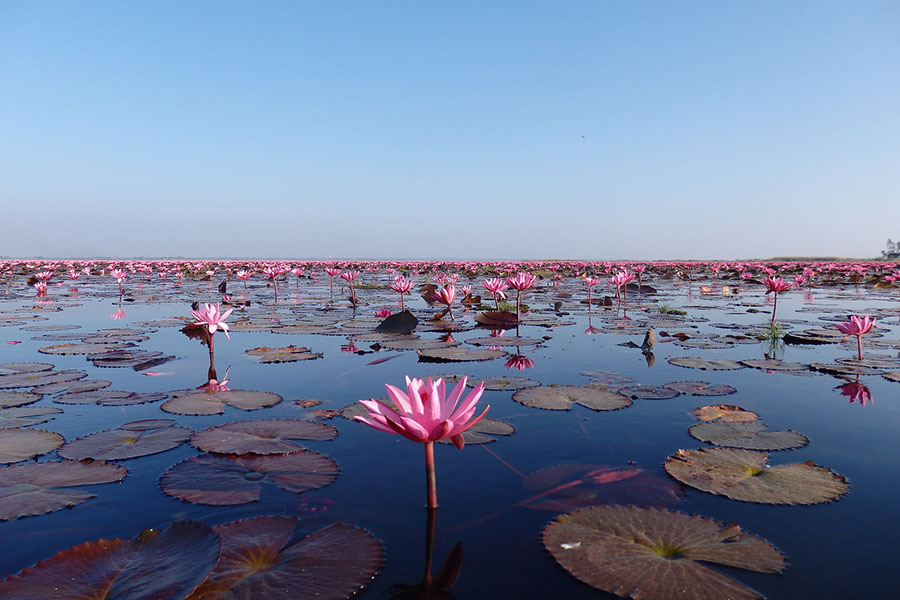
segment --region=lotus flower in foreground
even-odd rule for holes
[[[485,390],[482,382],[463,399],[462,395],[466,388],[465,376],[448,395],[443,379],[410,379],[406,376],[407,392],[389,384],[385,386],[394,407],[376,399],[359,401],[368,411],[368,415],[354,417],[359,421],[377,430],[403,436],[413,441],[425,443],[428,508],[437,507],[434,465],[433,442],[448,439],[459,449],[464,448],[464,441],[461,434],[479,422],[489,410],[488,406],[479,416],[474,418],[476,404]]]
[[[214,304],[204,304],[202,308],[198,310],[192,310],[191,314],[196,320],[196,325],[204,325],[208,327],[211,337],[219,329],[223,330],[227,338],[231,339],[228,332],[229,328],[225,320],[233,311],[233,309],[228,309],[222,314],[219,303]]]

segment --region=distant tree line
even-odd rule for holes
[[[882,257],[889,259],[896,259],[900,258],[900,243],[895,243],[889,238],[886,244],[886,250],[882,251]]]

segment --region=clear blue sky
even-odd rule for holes
[[[42,2],[0,0],[0,256],[169,256],[475,258],[719,258],[813,255],[875,256],[900,228],[900,1],[763,1],[329,2]]]

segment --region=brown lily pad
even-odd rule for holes
[[[381,543],[368,532],[360,528],[337,523],[292,543],[298,519],[278,516],[262,516],[212,527],[222,540],[222,549],[218,562],[206,581],[189,596],[186,600],[203,600],[248,598],[274,600],[294,600],[302,598],[315,598],[319,600],[340,600],[353,596],[374,577],[383,560]]]
[[[819,363],[811,363],[810,368],[815,371],[823,372],[834,375],[873,375],[883,373],[878,369],[867,367],[850,365]]]
[[[738,406],[732,405],[721,405],[711,405],[695,408],[691,413],[695,418],[701,421],[709,421],[718,420],[730,422],[748,422],[757,421],[759,417],[756,413],[744,409]]]
[[[30,463],[4,467],[0,467],[0,520],[9,520],[27,516],[43,514],[74,506],[94,497],[94,494],[78,490],[62,489],[85,485],[91,485],[121,481],[127,473],[127,469],[110,463],[94,462],[63,461],[55,462]]]
[[[140,404],[164,400],[169,396],[165,393],[141,393],[118,390],[100,389],[101,390],[63,394],[53,399],[54,403],[77,405],[96,404],[102,406],[124,406]]]
[[[54,365],[50,363],[26,362],[21,362],[19,363],[6,363],[0,364],[0,377],[11,374],[18,373],[48,371],[53,369]]]
[[[900,371],[893,371],[887,372],[882,373],[882,377],[889,381],[896,382],[900,382]]]
[[[517,314],[510,312],[502,312],[490,311],[475,314],[474,318],[476,322],[483,325],[499,327],[507,329],[514,328],[518,321]]]
[[[538,382],[524,377],[506,376],[494,377],[478,379],[474,378],[469,378],[467,382],[467,387],[476,388],[479,384],[483,384],[485,390],[495,391],[516,390],[539,385]],[[450,381],[445,379],[449,385]]]
[[[59,447],[64,441],[60,434],[46,430],[14,428],[10,429],[0,429],[0,463],[13,463],[22,461],[51,452]]]
[[[54,418],[48,415],[62,414],[63,410],[55,407],[39,406],[25,406],[12,408],[0,409],[0,429],[20,427],[26,427],[48,422]]]
[[[716,359],[710,360],[697,357],[681,357],[677,358],[671,358],[667,361],[671,364],[687,368],[692,368],[704,370],[735,370],[745,368],[742,364],[726,359]]]
[[[161,600],[182,600],[207,577],[218,557],[221,543],[218,535],[208,526],[191,522],[176,522],[161,530],[146,530],[131,540],[115,539],[110,540],[102,539],[77,545],[0,582],[0,596],[7,600],[33,600],[37,599],[72,600],[99,598],[130,600],[148,599]]]
[[[214,391],[206,390],[184,390],[170,393],[171,399],[160,405],[163,411],[175,414],[192,415],[202,415],[223,414],[226,406],[248,411],[271,407],[281,402],[282,397],[274,393],[261,391],[241,390]]]
[[[574,403],[596,411],[618,410],[630,406],[633,402],[626,396],[600,387],[582,386],[566,386],[550,385],[521,389],[514,393],[513,399],[523,405],[552,410],[570,410]]]
[[[515,428],[510,424],[506,422],[489,418],[483,418],[472,427],[461,434],[465,445],[475,445],[488,443],[496,441],[495,435],[509,436],[515,433]],[[438,442],[448,444],[452,442],[448,439],[443,439]]]
[[[78,370],[68,369],[70,370],[55,371],[45,370],[47,371],[24,372],[0,376],[0,390],[5,389],[11,389],[27,387],[36,387],[52,383],[67,382],[82,379],[88,376],[86,372]]]
[[[87,435],[68,442],[58,449],[58,454],[63,458],[75,460],[89,459],[114,460],[127,459],[159,453],[176,447],[189,440],[193,431],[187,428],[175,426],[173,421],[166,419],[154,419],[127,423],[116,428]]]
[[[337,436],[337,430],[332,426],[299,419],[270,419],[262,420],[242,421],[220,425],[195,433],[191,439],[191,444],[203,451],[225,454],[286,454],[303,448],[292,440],[330,440]]]
[[[100,390],[110,386],[112,382],[104,380],[92,380],[84,379],[65,382],[42,385],[34,388],[31,391],[35,393],[48,395],[63,392],[74,393]]]
[[[792,449],[806,446],[809,442],[808,438],[791,430],[781,431],[765,431],[765,425],[757,421],[728,421],[720,420],[700,423],[689,428],[689,433],[698,440],[721,446],[758,450],[779,450]]]
[[[107,342],[109,343],[66,343],[53,345],[38,349],[39,353],[52,355],[69,355],[92,354],[122,350],[133,346],[132,343]]]
[[[516,336],[505,337],[501,336],[496,337],[492,336],[472,338],[465,340],[468,343],[477,346],[530,346],[539,344],[544,341],[540,339],[520,337]]]
[[[728,525],[706,518],[673,511],[629,506],[596,506],[561,515],[548,525],[543,532],[543,544],[560,565],[581,581],[598,589],[621,596],[644,600],[667,600],[677,595],[694,600],[750,600],[763,597],[739,582],[704,565],[710,563],[765,573],[780,573],[786,566],[785,557],[767,541],[747,533],[735,525]]]
[[[722,384],[723,385],[710,386],[709,382],[701,381],[679,381],[675,382],[664,383],[662,387],[675,390],[681,393],[699,396],[718,396],[734,394],[737,390],[733,386]]]
[[[160,487],[166,494],[192,503],[212,505],[234,505],[257,501],[263,487],[272,485],[288,491],[298,493],[323,487],[335,479],[339,471],[337,464],[330,458],[312,451],[302,450],[288,454],[260,456],[205,455],[191,458],[177,464],[163,474],[160,480]]]
[[[737,500],[769,504],[813,504],[835,500],[847,492],[849,487],[844,478],[827,468],[807,462],[775,466],[767,466],[768,453],[741,449],[711,448],[713,449],[680,450],[665,462],[664,467],[671,476],[685,484],[700,490]]]
[[[584,371],[579,374],[588,377],[593,381],[605,385],[622,385],[635,382],[635,380],[630,377],[620,375],[610,371],[596,370],[598,371]]]
[[[318,359],[322,358],[323,354],[310,351],[308,348],[291,345],[290,346],[279,348],[259,347],[246,350],[245,353],[259,358],[259,362],[264,364],[293,362]]]
[[[741,364],[747,367],[770,371],[804,371],[809,368],[809,364],[794,362],[786,362],[779,359],[749,359],[740,361]]]
[[[481,349],[472,349],[461,347],[454,347],[452,348],[443,348],[424,350],[418,350],[419,362],[454,362],[483,361],[492,360],[507,354],[501,350],[489,349],[485,348]]]
[[[680,391],[666,387],[636,385],[619,389],[618,392],[632,398],[645,399],[653,399],[658,400],[675,398],[680,395]]]
[[[41,399],[40,393],[28,392],[4,391],[0,391],[0,409],[4,408],[17,407],[27,405],[36,402]]]

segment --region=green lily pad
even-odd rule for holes
[[[607,592],[640,600],[667,600],[676,596],[700,600],[748,600],[761,598],[760,594],[729,577],[704,565],[710,563],[765,573],[780,573],[786,566],[785,557],[767,541],[747,533],[735,525],[728,525],[706,518],[668,510],[628,506],[595,506],[559,516],[546,527],[543,533],[544,546],[562,567],[584,583]]]
[[[596,411],[618,410],[630,406],[633,402],[626,396],[600,387],[580,386],[566,386],[550,385],[521,389],[514,393],[513,399],[523,405],[552,410],[570,410],[574,403]]]
[[[807,505],[835,500],[847,492],[849,487],[844,478],[827,468],[807,462],[775,466],[767,466],[768,453],[739,449],[713,448],[712,449],[680,450],[665,462],[664,467],[671,476],[685,484],[700,490],[737,500],[769,504],[798,504]]]
[[[726,421],[720,420],[700,423],[691,427],[688,432],[698,440],[722,446],[758,450],[779,450],[792,449],[806,446],[809,442],[808,438],[791,430],[781,431],[765,431],[765,425],[757,421]]]
[[[286,454],[303,448],[292,440],[330,440],[337,436],[337,430],[332,426],[299,419],[270,419],[262,420],[242,421],[220,425],[195,433],[191,439],[191,444],[201,450],[223,454]]]

